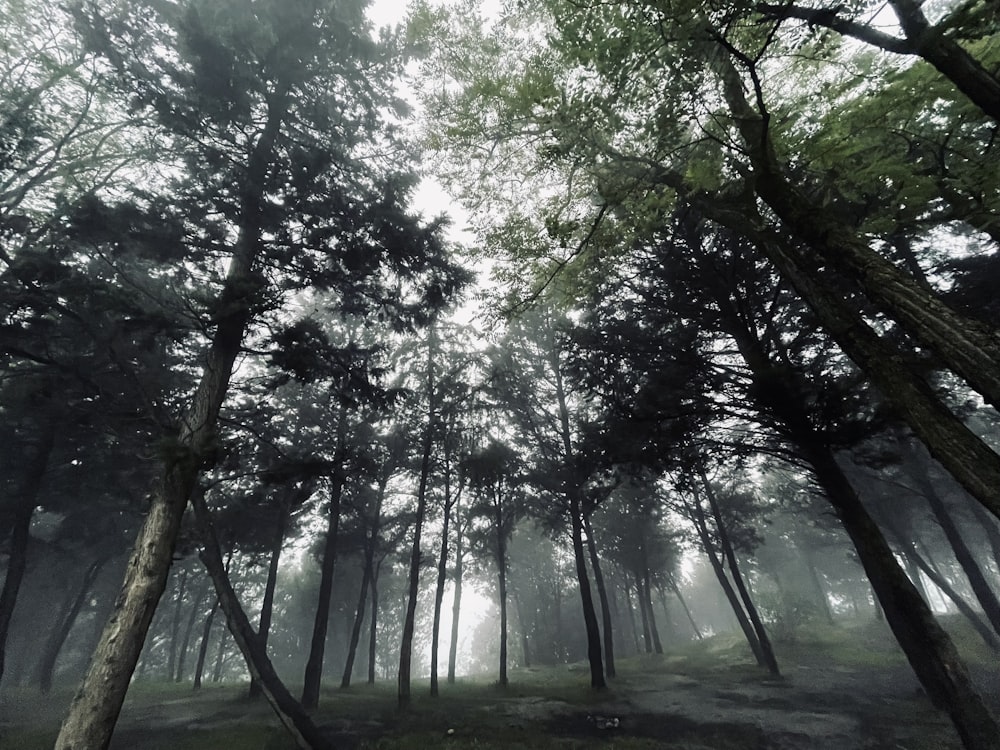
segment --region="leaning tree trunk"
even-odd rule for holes
[[[928,502],[958,561],[991,627],[996,634],[1000,634],[1000,602],[985,576],[933,482],[928,470],[926,461],[914,451],[912,446],[904,445],[909,466],[913,467],[913,474],[922,493]]]
[[[54,425],[46,425],[39,440],[31,442],[23,447],[23,460],[25,464],[20,488],[14,499],[16,503],[11,531],[8,563],[3,588],[0,592],[0,681],[3,677],[7,642],[19,591],[27,568],[27,556],[30,537],[30,529],[39,492],[43,483],[54,441]]]
[[[701,504],[700,499],[696,498],[693,503],[687,503],[690,513],[700,539],[708,557],[713,571],[720,585],[759,666],[767,668],[767,663],[756,634],[744,611],[739,598],[726,575],[725,569],[714,548]]]
[[[173,614],[170,624],[167,675],[168,681],[173,681],[175,676],[177,655],[179,640],[182,609],[187,588],[188,569],[182,567],[177,585],[177,591]]]
[[[344,466],[346,446],[346,405],[342,403],[339,410],[334,467],[330,491],[330,504],[328,514],[328,525],[321,566],[321,575],[310,650],[305,670],[301,704],[307,709],[314,709],[318,707],[332,596],[332,591],[336,560],[340,517],[340,508],[344,484]]]
[[[615,670],[612,619],[607,591],[603,574],[598,556],[589,514],[584,516],[584,527],[587,538],[587,544],[589,556],[601,607],[602,617],[602,632],[603,638],[606,676],[613,679],[616,675]]]
[[[182,681],[185,671],[185,667],[190,643],[198,615],[203,611],[202,607],[204,600],[208,593],[210,583],[206,580],[200,588],[198,594],[195,598],[185,629],[178,656],[176,670],[173,681],[178,682]]]
[[[362,580],[359,596],[351,631],[351,635],[340,687],[345,689],[350,686],[356,655],[366,611],[366,606],[371,575],[370,563],[366,561],[363,571]]]
[[[48,638],[36,671],[36,680],[42,694],[48,694],[51,689],[54,670],[59,654],[81,611],[102,568],[112,558],[103,556],[95,560],[86,570],[75,595],[57,619],[57,624]]]
[[[585,554],[583,539],[583,515],[580,500],[575,495],[569,498],[572,542],[576,572],[580,590],[587,641],[587,651],[591,677],[591,686],[595,688],[605,688],[606,684],[602,660],[602,647],[589,579],[586,569]]]
[[[701,477],[709,504],[718,532],[723,555],[727,561],[732,578],[742,601],[746,612],[756,634],[767,669],[775,676],[781,675],[774,653],[773,648],[739,567],[737,558],[721,513],[716,496],[703,471]]]
[[[217,596],[214,604],[205,619],[201,634],[201,638],[195,670],[193,689],[197,691],[201,689],[203,676],[214,618],[219,606],[219,601]]]
[[[868,298],[899,323],[919,345],[934,353],[942,364],[961,376],[993,406],[1000,408],[1000,339],[991,327],[957,313],[915,279],[871,249],[869,241],[844,225],[838,218],[797,191],[785,178],[769,137],[766,122],[746,99],[742,79],[725,52],[712,55],[712,65],[721,80],[724,96],[745,141],[755,171],[754,189],[789,229],[820,259],[806,258],[792,244],[756,230],[754,216],[745,216],[739,228],[752,238],[815,313],[826,331],[869,378],[934,456],[975,498],[1000,519],[1000,457],[947,408],[925,381],[902,361],[901,354],[881,338],[839,291],[830,291],[818,269],[824,261],[856,282]],[[704,201],[698,202],[708,215],[734,227],[734,219],[724,217]]]
[[[183,514],[200,471],[215,455],[215,437],[218,418],[261,284],[254,269],[260,251],[261,217],[260,194],[243,196],[239,232],[227,276],[216,310],[216,328],[204,361],[202,375],[188,410],[180,421],[180,429],[170,442],[170,457],[165,460],[146,518],[138,536],[116,605],[92,657],[90,667],[62,725],[54,750],[106,750],[110,740],[153,615],[165,588]],[[275,95],[270,103],[267,122],[247,162],[248,185],[262,186],[285,109],[285,95]]]
[[[686,601],[682,594],[673,574],[667,574],[668,582],[671,588],[678,600],[681,604],[687,618],[697,639],[702,640],[703,636],[694,619]]]
[[[253,628],[234,591],[225,568],[212,522],[203,494],[199,490],[192,499],[203,545],[201,558],[213,582],[220,605],[226,616],[229,629],[246,662],[252,678],[258,682],[265,697],[279,719],[297,746],[303,750],[334,750],[332,745],[313,723],[303,707],[286,688],[275,671],[267,655],[264,645]]]
[[[286,496],[279,505],[277,523],[269,558],[268,572],[265,587],[257,633],[262,646],[266,652],[273,612],[273,605],[281,554],[283,549],[288,518],[292,505],[298,502],[292,498]],[[251,679],[247,697],[254,699],[258,698],[262,693],[260,686],[257,682]],[[306,493],[304,487],[301,492]]]

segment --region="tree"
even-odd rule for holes
[[[106,747],[167,574],[182,515],[201,471],[214,463],[217,424],[243,344],[265,311],[278,309],[288,293],[312,287],[330,290],[336,307],[361,315],[373,306],[402,321],[422,318],[428,304],[440,303],[453,291],[457,278],[443,255],[435,226],[424,226],[401,207],[413,180],[389,166],[377,165],[363,153],[373,138],[393,138],[379,113],[395,107],[387,82],[395,63],[369,35],[363,5],[304,1],[288,3],[193,2],[122,6],[106,14],[92,5],[76,9],[78,29],[114,72],[109,78],[135,109],[150,113],[178,157],[170,198],[102,208],[91,217],[96,241],[116,242],[110,219],[126,209],[178,230],[163,252],[201,265],[205,305],[194,305],[205,317],[196,388],[187,397],[163,443],[161,473],[115,611],[96,650],[91,667],[63,725],[56,747]],[[214,271],[218,258],[229,263],[224,279]],[[260,656],[253,639],[243,639],[247,654]],[[232,627],[240,625],[235,609],[227,613]]]

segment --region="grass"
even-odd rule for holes
[[[414,681],[411,709],[401,712],[396,707],[396,685],[392,682],[324,690],[315,722],[336,737],[337,745],[362,750],[494,750],[507,749],[618,750],[758,750],[768,746],[763,729],[755,726],[734,705],[732,722],[716,719],[701,721],[671,715],[667,707],[658,713],[628,715],[628,732],[599,732],[586,722],[585,715],[601,705],[626,704],[634,693],[659,688],[679,676],[715,691],[717,697],[776,682],[755,665],[745,643],[737,636],[723,635],[677,647],[665,655],[639,655],[617,660],[618,677],[606,691],[592,691],[585,664],[512,670],[510,686],[500,690],[491,674],[442,684],[439,698],[430,698],[427,681]],[[131,688],[111,750],[291,750],[294,746],[265,703],[248,703],[243,685],[209,685],[197,694],[188,685],[138,682]],[[812,627],[791,641],[776,643],[779,662],[789,675],[799,667],[857,670],[905,670],[905,660],[884,624],[868,623],[849,627]],[[858,715],[868,748],[897,748],[900,728],[911,727],[904,746],[909,750],[938,750],[953,746],[953,729],[918,696],[899,696]],[[37,750],[51,748],[70,696],[66,690],[42,705],[35,693],[5,688],[0,700],[0,750]],[[989,655],[974,633],[961,622],[947,622],[960,650],[971,660],[989,664]],[[789,691],[790,709],[811,710]]]

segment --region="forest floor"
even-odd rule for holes
[[[382,750],[539,748],[629,750],[958,750],[961,746],[947,716],[932,707],[884,626],[871,626],[813,631],[777,646],[783,673],[778,679],[757,668],[748,657],[745,644],[727,635],[689,644],[667,655],[621,659],[618,676],[607,690],[591,691],[586,664],[511,671],[511,684],[503,691],[485,677],[442,686],[440,698],[429,698],[425,682],[414,681],[414,704],[408,712],[397,712],[393,683],[327,691],[315,718],[336,748]],[[211,686],[195,694],[189,686],[137,683],[130,691],[111,750],[289,750],[293,746],[264,703],[245,700],[245,686]],[[43,702],[36,695],[0,689],[0,750],[32,750],[51,747],[69,695]],[[959,633],[959,641],[981,692],[1000,715],[1000,679],[995,658]],[[617,727],[602,727],[597,717],[619,720]]]

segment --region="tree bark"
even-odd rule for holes
[[[55,743],[55,750],[105,750],[108,746],[154,612],[165,588],[182,516],[202,466],[212,461],[217,420],[261,283],[254,269],[260,251],[261,191],[286,108],[285,92],[272,96],[265,126],[248,159],[247,180],[241,200],[240,229],[219,303],[215,332],[205,358],[200,381],[172,444],[136,543],[114,611],[103,632],[83,684],[73,700]]]
[[[92,562],[85,572],[74,597],[68,601],[47,641],[36,671],[36,680],[43,695],[47,695],[51,689],[54,670],[59,654],[100,572],[111,557],[102,556]]]
[[[508,627],[507,604],[507,578],[506,549],[503,537],[504,535],[502,526],[498,526],[498,593],[500,608],[500,642],[499,665],[499,686],[505,689],[508,685]]]
[[[608,678],[616,677],[615,669],[612,619],[606,586],[598,555],[589,514],[584,517],[584,528],[587,538],[587,544],[590,561],[601,606],[605,673]]]

